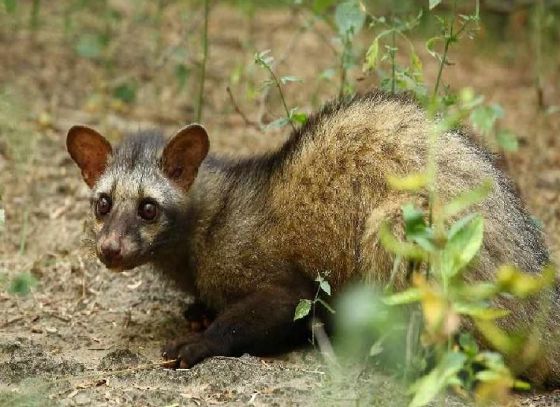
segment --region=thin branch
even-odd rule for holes
[[[241,109],[237,103],[232,92],[230,87],[228,86],[227,85],[226,89],[233,107],[234,107],[235,110],[243,120],[247,126],[250,126],[262,131],[262,130],[258,123],[249,119]]]

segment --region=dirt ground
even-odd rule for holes
[[[0,26],[0,191],[7,221],[0,235],[0,272],[10,276],[29,270],[39,281],[29,296],[20,297],[0,291],[0,405],[160,406],[229,404],[248,405],[406,405],[405,389],[388,376],[372,370],[360,370],[343,378],[333,376],[316,350],[306,348],[279,357],[263,359],[247,355],[240,358],[215,357],[189,370],[170,371],[158,366],[160,345],[187,328],[181,314],[189,300],[147,268],[116,274],[107,271],[80,246],[83,221],[88,213],[88,190],[65,150],[65,134],[70,125],[83,122],[95,126],[115,141],[127,130],[157,127],[169,132],[192,120],[196,98],[199,43],[202,26],[200,10],[189,12],[172,5],[164,9],[157,23],[166,28],[158,31],[140,17],[153,13],[154,2],[144,2],[140,11],[126,1],[108,2],[121,17],[119,24],[112,26],[112,39],[101,60],[78,57],[73,46],[81,34],[101,29],[102,22],[83,11],[72,15],[70,33],[63,31],[64,11],[53,2],[44,2],[39,30],[31,32],[24,21]],[[260,10],[251,18],[237,8],[220,4],[211,10],[210,47],[203,122],[209,129],[213,151],[241,156],[274,148],[286,138],[287,130],[263,133],[240,116],[225,89],[229,85],[238,106],[252,121],[269,120],[281,115],[275,93],[261,98],[258,85],[266,77],[252,62],[255,50],[273,49],[281,74],[295,74],[305,81],[285,87],[289,103],[308,112],[337,93],[336,79],[318,79],[319,73],[338,64],[329,42],[328,28],[302,15],[274,9]],[[505,108],[504,125],[515,130],[521,140],[520,151],[507,155],[505,163],[533,214],[543,223],[555,259],[560,256],[560,113],[539,113],[534,85],[534,62],[526,37],[518,33],[496,52],[469,42],[451,55],[456,64],[446,69],[444,80],[455,88],[469,86]],[[560,405],[560,392],[534,393],[515,396],[515,404],[530,406]],[[545,74],[544,101],[549,105],[560,104],[559,74]],[[128,105],[110,96],[117,84],[132,81],[137,84],[136,101]],[[174,74],[179,56],[194,68],[184,87],[179,86]],[[435,77],[434,63],[425,57],[429,82]],[[446,405],[465,404],[451,395],[442,402]],[[362,90],[373,85],[368,79],[357,82]],[[1,22],[9,22],[12,16],[0,15]],[[300,29],[307,22],[313,29]]]

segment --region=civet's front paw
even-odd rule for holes
[[[162,357],[170,362],[164,366],[170,368],[189,368],[210,356],[216,355],[215,348],[209,340],[199,333],[194,333],[186,337],[169,342],[162,350]]]

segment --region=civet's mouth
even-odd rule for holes
[[[136,262],[127,261],[127,259],[122,257],[115,259],[111,259],[103,258],[103,256],[98,256],[101,261],[106,267],[108,269],[112,271],[117,273],[133,269],[137,266]]]

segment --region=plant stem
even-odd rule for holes
[[[392,40],[391,59],[392,71],[391,92],[393,94],[395,94],[396,90],[396,64],[395,60],[396,54],[396,32],[395,28],[393,28],[392,33]]]
[[[198,98],[197,109],[195,117],[197,122],[201,122],[202,117],[202,113],[204,101],[204,86],[206,74],[206,67],[208,55],[208,31],[209,9],[209,0],[204,0],[204,23],[202,44],[203,48],[203,57],[201,66],[201,70],[199,90]]]
[[[347,33],[343,39],[343,50],[341,55],[340,66],[341,71],[340,82],[339,97],[344,97],[344,91],[346,86],[347,78],[346,62],[347,54],[351,45],[350,40]]]
[[[543,23],[545,9],[544,0],[540,0],[535,6],[534,28],[535,42],[535,53],[536,65],[535,85],[537,96],[538,109],[544,109],[543,84],[543,59],[542,55],[543,45],[542,39],[543,35]]]
[[[456,0],[455,0],[453,4],[453,13],[450,25],[449,33],[446,34],[444,38],[445,38],[444,50],[442,56],[439,67],[436,82],[433,93],[433,99],[435,99],[437,95],[439,88],[441,80],[442,72],[447,60],[447,56],[450,44],[453,40],[454,36],[454,32],[453,31],[456,18]]]
[[[20,256],[25,254],[26,246],[27,232],[28,222],[28,218],[29,212],[28,208],[25,208],[23,214],[22,225],[20,237],[19,252]]]
[[[278,90],[281,100],[283,106],[286,114],[286,116],[294,132],[296,130],[295,126],[291,120],[290,111],[288,107],[281,87],[280,82],[277,77],[270,65],[265,63],[264,65],[270,74],[272,79],[276,86]]]
[[[32,5],[30,20],[30,26],[32,30],[36,30],[38,28],[39,24],[39,22],[40,0],[33,0]]]

